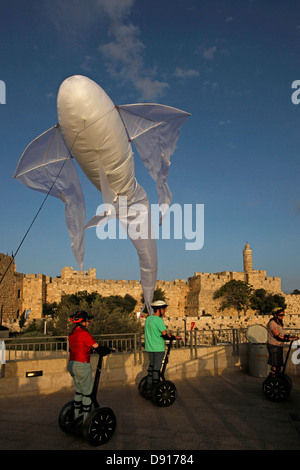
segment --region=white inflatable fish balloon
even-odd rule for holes
[[[156,184],[159,204],[166,209],[172,200],[172,195],[167,183],[171,156],[173,155],[181,127],[190,114],[168,106],[156,104],[139,104],[116,106],[102,88],[89,78],[80,75],[76,75],[66,79],[59,88],[57,99],[58,124],[34,140],[25,150],[16,169],[15,177],[31,188],[60,198],[65,204],[66,221],[71,241],[73,252],[80,269],[83,269],[84,249],[84,229],[95,226],[104,221],[107,214],[96,216],[86,223],[84,198],[79,180],[72,158],[73,156],[92,184],[101,192],[104,204],[114,209],[114,215],[119,219],[132,241],[138,253],[142,286],[145,302],[149,306],[152,300],[157,277],[157,255],[155,238],[152,233],[150,207],[146,192],[138,183],[135,176],[134,159],[131,141],[135,146],[146,167]],[[145,209],[140,216],[148,223],[144,224],[139,238],[132,237],[128,228],[133,222],[130,208],[139,203]],[[126,208],[122,202],[126,199]]]

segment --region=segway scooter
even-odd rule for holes
[[[173,404],[177,397],[177,391],[176,387],[174,383],[170,381],[165,379],[165,373],[169,358],[172,342],[176,337],[171,337],[162,363],[162,367],[159,373],[159,383],[152,385],[151,392],[147,391],[147,376],[143,377],[140,382],[138,387],[139,393],[143,398],[152,400],[153,404],[160,407],[165,407],[169,406]]]
[[[92,410],[83,425],[82,419],[78,418],[74,423],[74,400],[67,402],[60,411],[58,422],[62,431],[68,434],[75,434],[83,436],[88,443],[93,446],[100,446],[108,442],[112,437],[115,431],[116,425],[116,418],[112,409],[107,407],[100,407],[100,406],[97,400],[97,394],[102,367],[103,357],[113,351],[111,348],[108,352],[102,352],[100,347],[99,357],[94,379],[93,389],[91,394],[92,406]],[[108,350],[108,348],[103,348],[103,350]]]
[[[263,393],[266,398],[271,401],[281,402],[286,400],[289,396],[292,388],[292,381],[290,377],[285,373],[286,371],[288,360],[294,339],[290,343],[289,347],[282,372],[274,376],[270,374],[263,383],[262,388]]]

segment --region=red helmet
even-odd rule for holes
[[[94,316],[89,315],[87,312],[83,311],[77,311],[69,317],[71,322],[74,323],[80,323],[84,321],[90,320],[94,318]]]

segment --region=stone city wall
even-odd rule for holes
[[[22,312],[23,288],[23,274],[17,273],[15,263],[13,257],[0,253],[0,326],[3,321],[13,321],[16,317],[18,318]]]
[[[96,270],[92,269],[83,273],[66,267],[61,270],[61,276],[56,278],[42,275],[25,275],[23,282],[24,307],[31,308],[31,318],[41,318],[42,304],[47,301],[49,303],[55,302],[59,303],[63,294],[73,294],[80,291],[97,292],[103,296],[118,295],[124,296],[128,294],[137,300],[136,312],[140,311],[142,307],[142,289],[139,281],[113,280],[96,279]],[[237,311],[233,308],[225,310],[221,315],[219,310],[220,300],[213,300],[213,293],[231,279],[242,280],[246,279],[244,272],[232,272],[226,271],[219,273],[196,273],[186,281],[181,279],[177,279],[173,281],[164,281],[158,280],[156,287],[164,290],[168,304],[168,314],[172,317],[201,317],[202,324],[205,318],[207,323],[211,323],[210,317],[222,320],[227,317],[228,328],[232,324],[231,317],[239,322]],[[265,271],[254,271],[247,275],[254,288],[264,288],[269,292],[282,294],[280,277],[267,277]],[[289,313],[295,315],[300,314],[300,297],[293,295],[285,295]],[[248,310],[247,315],[254,316],[255,312]]]
[[[243,328],[247,329],[248,326],[260,324],[259,325],[267,326],[268,321],[272,318],[272,315],[257,315],[254,311],[249,310],[246,315],[232,315],[222,314],[210,316],[210,315],[178,317],[173,317],[168,315],[164,317],[164,321],[169,332],[173,334],[184,331],[189,332],[191,329],[206,330],[210,331],[222,328],[223,329],[238,329]],[[300,314],[292,314],[286,313],[284,320],[284,328],[300,330]]]
[[[186,314],[190,316],[197,316],[207,314],[218,316],[221,300],[218,299],[214,300],[213,297],[214,292],[232,279],[250,283],[254,289],[258,289],[262,288],[271,293],[277,293],[282,294],[281,289],[281,279],[278,277],[267,277],[266,271],[254,270],[251,273],[226,271],[218,273],[194,273],[194,276],[189,278],[187,285],[188,289],[186,307]],[[227,315],[238,315],[235,309],[229,309],[225,311]],[[300,312],[300,307],[298,306],[299,314]]]
[[[0,254],[0,275],[4,273],[8,265],[12,261],[8,271],[0,287],[0,305],[4,322],[13,323],[18,319],[22,312],[30,311],[30,320],[42,318],[43,303],[59,303],[63,294],[74,294],[79,291],[96,292],[104,296],[129,294],[137,300],[136,313],[142,309],[142,293],[141,282],[134,280],[105,280],[96,278],[96,269],[92,268],[84,272],[77,271],[70,267],[63,267],[61,275],[55,278],[42,274],[20,274],[16,272],[16,268],[13,258],[6,255]],[[156,287],[164,291],[168,305],[167,313],[172,319],[179,318],[179,324],[187,316],[191,318],[197,318],[201,327],[206,325],[212,328],[221,323],[225,327],[231,328],[242,322],[235,309],[227,309],[220,314],[220,300],[213,299],[214,292],[232,279],[248,282],[255,289],[261,288],[271,293],[284,295],[281,290],[281,277],[268,277],[265,270],[252,270],[252,251],[247,243],[243,253],[244,261],[244,271],[240,272],[226,271],[215,273],[204,273],[196,272],[188,280],[178,279],[167,281],[157,280]],[[287,312],[295,317],[300,315],[300,296],[294,295],[285,295],[287,306]],[[250,309],[245,317],[255,319],[255,313]]]
[[[63,294],[73,294],[79,291],[86,291],[89,293],[96,292],[104,296],[118,295],[125,296],[127,293],[137,300],[136,311],[140,311],[142,307],[142,290],[140,281],[130,280],[108,280],[96,279],[96,272],[94,268],[85,273],[81,273],[70,268],[64,267],[59,278],[52,278],[47,277],[46,282],[46,298],[48,303],[59,302]],[[185,309],[187,288],[185,280],[163,281],[158,280],[155,288],[161,288],[165,293],[168,300],[170,311],[174,312],[178,315],[185,315]]]

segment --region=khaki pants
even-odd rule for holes
[[[72,377],[74,382],[75,388],[75,393],[74,400],[75,404],[74,419],[77,419],[82,413],[84,422],[91,410],[91,406],[92,402],[90,397],[93,387],[92,368],[90,363],[85,363],[74,361],[70,361],[68,364],[68,370]]]

